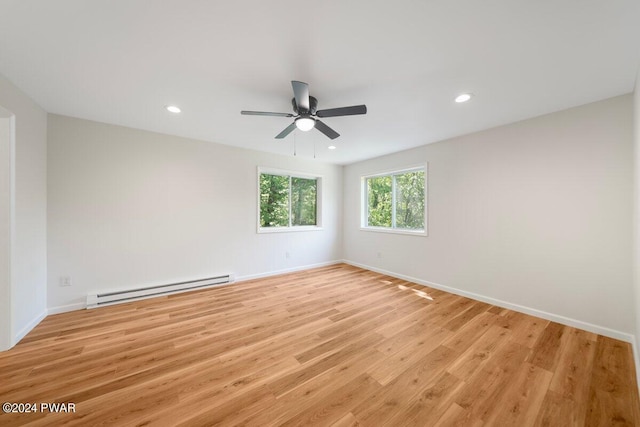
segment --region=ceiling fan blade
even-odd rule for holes
[[[294,129],[295,131],[296,126],[295,122],[294,122],[286,128],[274,138],[278,139],[282,139],[289,135]]]
[[[320,110],[315,113],[319,117],[329,117],[344,116],[365,114],[367,113],[367,109],[366,105],[358,105],[354,106]]]
[[[248,115],[267,116],[288,117],[294,117],[294,115],[290,113],[265,112],[257,111],[241,111],[242,116],[243,115]]]
[[[316,120],[315,127],[317,129],[328,137],[333,140],[340,136],[336,131],[331,128],[321,121],[320,120]],[[295,121],[294,124],[295,126]]]
[[[292,86],[294,93],[295,100],[299,110],[308,111],[310,107],[309,98],[309,91],[308,84],[303,82],[296,81],[292,81]]]

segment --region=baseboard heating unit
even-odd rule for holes
[[[88,309],[104,306],[128,302],[160,296],[184,292],[233,283],[234,279],[233,274],[228,274],[219,276],[208,278],[155,286],[125,290],[96,293],[87,295],[86,305]]]

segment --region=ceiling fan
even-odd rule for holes
[[[291,124],[275,137],[277,139],[283,139],[293,131],[296,127],[302,131],[309,131],[315,127],[317,129],[332,140],[341,135],[317,118],[321,118],[365,114],[367,111],[366,105],[360,105],[322,110],[317,110],[317,99],[309,95],[309,89],[307,83],[296,81],[291,81],[294,97],[292,100],[293,110],[295,114],[286,113],[251,111],[241,111],[242,115],[274,116],[279,117],[291,117],[295,118],[294,122]]]

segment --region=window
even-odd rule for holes
[[[426,235],[426,197],[425,193],[426,167],[420,167],[393,172],[362,177],[363,208],[362,213],[362,229],[377,231],[387,231]]]
[[[321,190],[321,177],[259,168],[259,209],[258,232],[285,231],[293,231],[317,229],[321,226],[319,205]]]

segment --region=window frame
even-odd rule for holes
[[[399,169],[387,170],[380,172],[371,173],[361,176],[360,219],[360,231],[386,233],[408,235],[428,237],[428,162],[423,164],[415,165]],[[369,210],[367,180],[371,178],[390,176],[392,183],[392,225],[395,224],[396,208],[396,192],[395,175],[403,175],[401,174],[418,171],[424,171],[424,229],[416,230],[391,227],[369,226],[368,221]]]
[[[323,229],[322,222],[323,213],[322,193],[323,182],[324,176],[317,174],[286,170],[268,167],[263,167],[259,166],[257,169],[256,189],[257,197],[257,233],[301,232],[302,231],[319,231]],[[289,217],[289,225],[278,227],[261,227],[261,217],[260,219],[261,209],[260,179],[262,174],[282,176],[289,177],[289,195],[288,199]],[[292,225],[292,209],[291,178],[316,179],[316,225]]]

